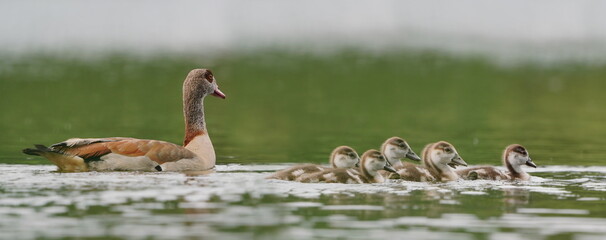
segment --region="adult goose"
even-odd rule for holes
[[[37,145],[33,148],[23,149],[24,154],[43,156],[58,166],[58,170],[66,172],[101,171],[202,171],[214,168],[216,159],[214,149],[208,134],[205,122],[203,100],[208,94],[225,99],[226,95],[219,90],[216,79],[211,71],[206,69],[195,69],[190,71],[183,83],[183,109],[185,121],[185,134],[183,146],[163,141],[120,137],[102,138],[74,138],[45,147],[44,145]]]

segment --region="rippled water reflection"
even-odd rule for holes
[[[416,239],[603,239],[606,234],[605,179],[606,167],[585,167],[551,166],[532,170],[533,178],[530,182],[466,181],[434,184],[396,181],[382,184],[353,185],[335,184],[306,184],[263,179],[273,171],[286,165],[219,165],[217,173],[205,175],[190,175],[179,173],[137,173],[125,172],[103,173],[55,173],[55,167],[46,165],[3,165],[0,169],[3,175],[0,179],[0,232],[3,239],[63,238],[68,237],[110,237],[136,239],[147,238],[170,239],[193,237],[232,239],[252,238],[263,239],[287,239],[332,238],[375,239],[389,237]]]

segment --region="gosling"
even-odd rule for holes
[[[331,169],[327,169],[323,171],[303,176],[296,179],[296,181],[308,183],[340,183],[351,184],[374,183],[381,183],[385,182],[385,178],[377,171],[384,170],[396,173],[395,169],[389,165],[389,163],[383,155],[377,150],[372,149],[367,151],[362,155],[359,170],[339,168]]]
[[[354,149],[348,146],[339,146],[332,151],[329,162],[332,168],[351,168],[359,166],[359,162],[360,158]],[[298,165],[285,169],[276,172],[266,179],[276,179],[283,180],[292,181],[302,176],[322,171],[331,168],[320,165],[312,164],[301,164],[303,165]]]
[[[400,173],[404,174],[401,179],[412,181],[442,181],[440,182],[454,181],[460,179],[459,175],[453,171],[452,166],[467,166],[467,163],[462,159],[453,145],[444,141],[439,141],[439,142],[426,145],[423,151],[422,168],[417,168]]]
[[[404,176],[410,178],[410,172],[416,172],[423,171],[428,172],[417,165],[410,163],[406,162],[402,162],[402,158],[407,158],[416,161],[420,162],[421,158],[416,154],[405,140],[399,137],[391,137],[384,142],[381,146],[381,151],[386,158],[393,167],[400,174],[395,174],[390,172],[384,171],[380,171],[383,176],[390,179],[399,179],[404,173]],[[419,178],[413,181],[423,181]],[[415,175],[419,176],[420,172]]]
[[[456,173],[464,179],[473,180],[479,179],[486,180],[520,180],[525,181],[529,180],[531,176],[523,170],[522,166],[524,165],[535,168],[538,166],[532,161],[526,148],[518,144],[513,144],[506,147],[503,153],[502,158],[503,165],[507,170],[502,170],[492,166],[480,166],[457,170]]]

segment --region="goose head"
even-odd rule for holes
[[[528,151],[522,146],[518,144],[512,144],[505,149],[503,158],[506,166],[511,166],[519,172],[519,166],[526,165],[531,167],[536,168],[537,166],[532,160],[529,155]]]
[[[198,98],[202,98],[208,95],[212,95],[223,99],[227,96],[221,91],[220,91],[216,80],[214,74],[210,70],[206,69],[192,69],[188,74],[183,85],[183,89],[184,99]]]
[[[400,159],[406,158],[417,161],[421,161],[421,158],[416,154],[405,140],[399,137],[391,137],[385,141],[382,145],[381,149],[383,153],[391,165],[396,166],[401,165]]]
[[[360,159],[358,155],[354,149],[348,146],[340,146],[336,148],[332,151],[330,162],[333,168],[348,168],[359,167],[359,163]]]
[[[367,173],[372,176],[381,176],[376,171],[384,170],[395,173],[397,174],[396,170],[390,165],[386,158],[383,154],[377,150],[372,149],[365,152],[362,156],[361,161],[361,165],[360,167],[363,172]]]
[[[453,145],[449,143],[444,141],[440,141],[429,146],[427,154],[431,158],[429,158],[435,165],[442,166],[448,165],[449,166],[455,166],[459,165],[463,166],[467,166],[467,163],[462,159]]]

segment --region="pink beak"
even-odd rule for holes
[[[217,88],[212,94],[214,96],[224,99],[226,98],[226,95]]]

